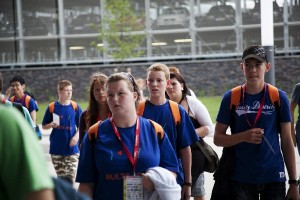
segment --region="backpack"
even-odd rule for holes
[[[277,88],[269,84],[267,84],[267,88],[270,99],[275,108],[277,115],[277,126],[279,133],[280,131],[280,123],[279,119],[280,111],[279,113],[280,103],[280,97],[279,92]],[[231,104],[230,102],[231,117],[233,117],[234,113],[234,112],[239,104],[242,94],[242,86],[237,86],[231,90]],[[235,126],[234,122],[231,126],[232,127],[234,127]]]
[[[53,102],[49,104],[49,112],[51,113],[55,112],[54,111],[55,102]],[[78,107],[76,102],[71,100],[70,101],[70,102],[75,112],[78,110]]]
[[[232,186],[231,177],[234,173],[235,167],[234,168],[235,158],[235,153],[234,146],[230,147],[224,147],[223,150],[222,157],[221,155],[219,166],[213,176],[215,181],[212,192],[211,200],[218,200],[222,199],[223,200],[232,199],[232,192],[231,190]],[[278,131],[280,131],[279,113],[280,103],[280,99],[279,92],[277,88],[269,84],[267,84],[268,93],[271,101],[274,106],[277,114],[277,121]],[[239,104],[242,94],[242,86],[237,86],[231,90],[230,117],[233,118],[234,116],[234,112]],[[233,119],[230,126],[232,131],[234,130],[235,124]]]
[[[179,109],[179,105],[175,102],[171,100],[168,100],[169,104],[175,123],[176,127],[178,127],[179,126],[181,121],[181,117]],[[137,110],[137,114],[140,116],[143,116],[144,111],[145,107],[146,101],[141,101],[138,106]]]
[[[242,86],[237,86],[231,90],[231,98],[230,109],[231,111],[236,109],[240,101],[241,96],[242,92]],[[280,101],[279,92],[277,88],[269,84],[267,84],[268,91],[270,99],[273,105],[275,106],[276,110],[280,107]]]
[[[88,136],[90,141],[91,141],[93,148],[94,148],[95,143],[96,139],[98,136],[98,129],[101,122],[102,121],[98,121],[98,122],[91,126],[88,130]],[[151,120],[149,120],[154,128],[158,139],[159,143],[160,144],[162,140],[164,135],[164,131],[162,127],[157,123]]]
[[[25,106],[28,110],[29,109],[29,105],[31,98],[29,95],[26,95],[25,98],[24,103],[25,101]],[[15,102],[15,96],[12,96],[10,99],[11,102]]]

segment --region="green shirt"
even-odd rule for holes
[[[54,188],[53,182],[50,176],[43,151],[34,132],[30,126],[25,120],[23,116],[14,108],[5,107],[0,104],[0,199],[11,200],[18,200],[24,199],[24,195],[29,192],[38,191],[44,189],[50,189]]]

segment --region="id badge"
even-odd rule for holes
[[[124,176],[123,185],[123,200],[143,200],[143,191],[142,176]]]

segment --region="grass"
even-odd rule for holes
[[[199,98],[201,101],[206,107],[207,108],[213,122],[214,124],[218,113],[219,108],[222,98],[222,96],[212,96],[210,97],[199,97]]]
[[[213,96],[209,97],[198,97],[207,108],[210,114],[211,118],[214,124],[217,115],[221,100],[222,97],[220,96]],[[49,103],[50,102],[39,102],[38,107],[39,105],[39,110],[37,113],[37,124],[41,124],[42,122],[45,111]],[[80,101],[76,103],[78,103],[82,109],[83,110],[85,110],[87,107],[87,101]]]

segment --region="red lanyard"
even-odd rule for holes
[[[264,84],[264,94],[261,100],[260,105],[260,106],[256,115],[255,120],[252,126],[251,122],[250,124],[247,114],[247,110],[245,104],[245,97],[246,85],[243,86],[243,104],[245,112],[246,119],[248,124],[251,128],[255,128],[256,123],[260,117],[261,115],[264,104],[266,91],[266,84]]]
[[[135,134],[135,139],[134,150],[133,157],[131,154],[128,149],[125,145],[122,140],[119,132],[117,128],[113,119],[114,118],[110,118],[110,120],[112,124],[113,129],[115,134],[119,140],[126,155],[130,161],[133,166],[133,170],[135,174],[135,172],[138,156],[138,152],[140,140],[140,130],[139,117],[137,117],[136,127]]]

